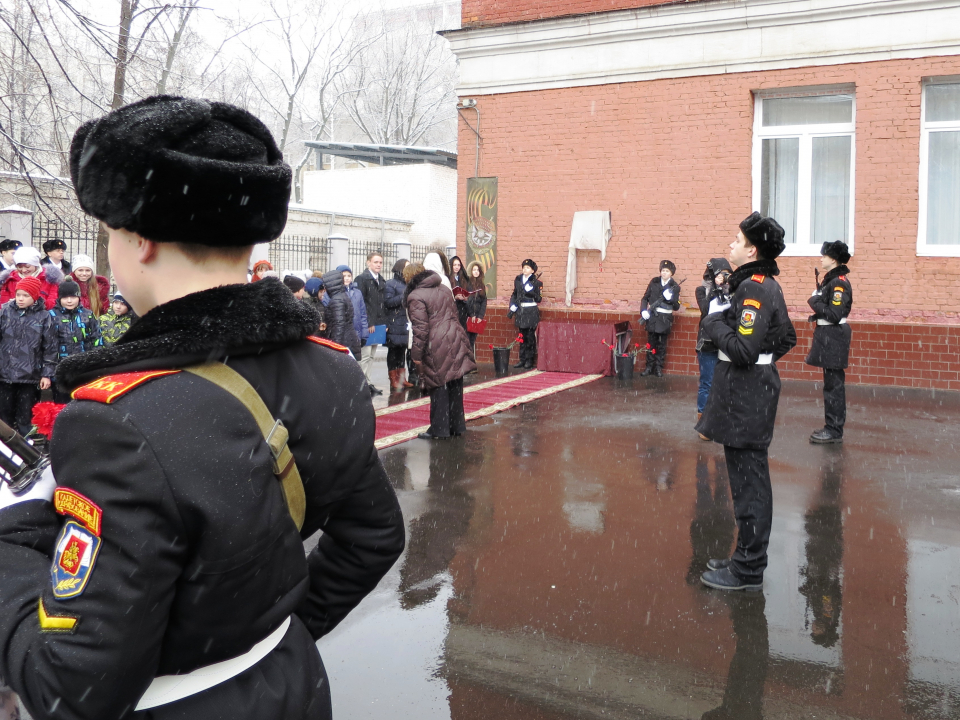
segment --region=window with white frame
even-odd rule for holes
[[[949,80],[931,80],[924,85],[921,115],[920,198],[917,252],[921,255],[960,255],[960,78]]]
[[[753,164],[753,205],[762,215],[774,217],[785,229],[786,255],[817,255],[823,242],[841,240],[853,247],[855,100],[853,91],[819,91],[812,89],[801,92],[757,93],[756,100]]]

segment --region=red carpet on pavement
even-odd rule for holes
[[[464,389],[464,408],[467,421],[501,412],[517,405],[528,402],[599,379],[602,375],[596,374],[588,375],[572,373],[531,371],[523,374],[494,380],[469,386]],[[382,449],[414,438],[429,428],[429,397],[377,410],[376,448]]]

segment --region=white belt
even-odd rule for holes
[[[673,310],[669,308],[659,307],[655,309],[657,312],[667,314],[672,314]]]
[[[290,616],[277,629],[245,653],[237,657],[199,668],[189,673],[178,675],[159,676],[154,679],[136,706],[137,711],[145,710],[163,705],[200,693],[232,678],[252,667],[278,646],[290,625]]]
[[[522,307],[536,307],[538,303],[534,302],[521,302],[520,305]]]
[[[773,363],[773,353],[761,353],[758,358],[755,364],[760,365],[768,365]],[[730,358],[722,351],[718,351],[718,358],[720,361],[731,362]]]
[[[827,320],[818,318],[817,321],[817,325],[820,326],[836,325],[847,324],[847,318],[843,318],[837,323],[832,323]]]

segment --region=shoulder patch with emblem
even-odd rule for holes
[[[762,304],[757,300],[750,298],[743,300],[743,305],[747,306],[751,306],[759,310]]]
[[[832,305],[838,306],[842,304],[842,299],[844,288],[840,286],[834,286],[833,292]]]
[[[755,282],[759,283],[763,283],[766,277],[767,276],[765,276],[761,274],[753,274],[750,279]]]
[[[306,339],[319,345],[330,348],[342,353],[348,353],[351,351],[347,347],[326,339],[314,336],[308,336]]]
[[[741,313],[740,322],[738,329],[739,333],[745,335],[751,335],[753,332],[753,328],[756,318],[756,311],[748,308],[744,308]]]
[[[60,487],[55,490],[53,499],[56,512],[62,515],[68,515],[78,520],[95,535],[99,537],[102,523],[102,511],[100,507],[81,494],[69,488]]]
[[[70,519],[63,527],[56,543],[53,563],[51,569],[53,595],[57,599],[63,600],[78,596],[85,590],[92,572],[100,549],[101,539],[76,522]]]
[[[133,372],[105,376],[80,387],[73,391],[71,397],[76,400],[89,400],[109,404],[131,390],[153,379],[164,376],[179,373],[181,370],[163,370],[159,371]]]

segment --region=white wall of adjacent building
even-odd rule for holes
[[[303,185],[303,206],[328,212],[401,219],[413,222],[409,240],[414,244],[453,243],[456,233],[457,170],[430,164],[405,165],[314,171],[305,173]]]

